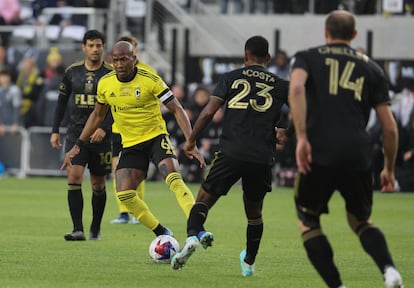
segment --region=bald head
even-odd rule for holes
[[[113,46],[112,53],[115,54],[124,54],[133,53],[134,47],[132,44],[126,41],[119,41]]]
[[[350,12],[342,10],[337,10],[330,13],[327,17],[325,23],[325,28],[331,39],[335,39],[349,41],[353,39],[356,35],[355,24],[355,18]]]

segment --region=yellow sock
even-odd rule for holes
[[[153,230],[158,226],[159,222],[151,212],[145,202],[137,196],[136,190],[125,190],[123,191],[117,192],[117,196],[122,203],[127,207],[127,211],[130,211],[143,225],[152,230]]]
[[[191,210],[195,202],[193,195],[189,188],[186,185],[183,180],[181,175],[177,172],[173,172],[169,174],[168,174],[165,181],[169,188],[175,195],[178,202],[180,206],[184,212],[187,218],[188,218]]]
[[[116,177],[114,177],[113,180],[113,188],[115,196],[116,201],[119,209],[120,213],[129,213],[128,209],[127,208],[123,203],[122,200],[121,202],[117,196],[116,183]]]
[[[144,200],[145,188],[145,181],[142,181],[138,186],[136,190],[137,192],[138,197],[142,200]]]

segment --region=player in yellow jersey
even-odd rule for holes
[[[190,122],[181,105],[161,78],[157,75],[145,69],[139,69],[135,66],[136,58],[131,44],[125,41],[120,41],[113,46],[112,53],[112,60],[115,71],[111,72],[104,76],[98,84],[97,103],[76,143],[71,150],[67,152],[62,167],[71,166],[71,159],[79,153],[80,149],[88,140],[91,134],[103,120],[110,106],[114,120],[122,137],[122,149],[116,171],[117,187],[117,196],[137,219],[157,235],[166,234],[173,234],[166,227],[162,226],[150,211],[145,202],[137,196],[135,189],[140,182],[145,179],[150,160],[156,165],[165,179],[166,183],[175,196],[187,218],[194,203],[194,198],[191,192],[184,182],[179,172],[179,164],[174,153],[174,148],[170,142],[166,126],[161,114],[160,107],[160,101],[173,113],[186,138],[190,135],[192,130]],[[195,147],[194,156],[200,162],[200,166],[205,167],[204,159]]]
[[[113,185],[113,189],[115,194],[115,198],[119,209],[119,216],[115,219],[111,220],[110,224],[126,224],[128,223],[137,224],[141,223],[134,217],[130,218],[128,209],[116,196],[116,180],[114,176]],[[116,168],[119,160],[119,154],[122,148],[121,141],[121,136],[118,129],[114,123],[112,126],[112,143],[113,147],[112,156],[112,170],[114,175]],[[138,53],[138,40],[134,37],[129,35],[125,35],[118,38],[118,41],[126,41],[132,44],[134,48],[134,54],[137,55]],[[145,188],[145,181],[142,181],[138,186],[136,190],[138,197],[144,200]],[[152,73],[156,73],[155,69],[143,62],[137,59],[137,63],[136,65],[138,69],[145,69],[151,71]]]

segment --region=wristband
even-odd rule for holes
[[[76,144],[79,148],[83,148],[81,147],[85,146],[85,142],[80,139],[78,139],[75,141],[75,146]]]

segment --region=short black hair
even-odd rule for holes
[[[88,40],[92,40],[99,39],[102,41],[102,44],[105,44],[105,38],[104,34],[97,30],[89,30],[84,34],[83,41],[84,46]]]
[[[338,11],[338,10],[330,13],[327,17],[325,23],[325,28],[329,33],[332,39],[352,40],[354,33],[356,24],[355,23],[355,18],[351,13],[343,11]]]
[[[269,45],[268,41],[264,37],[256,35],[248,39],[245,44],[245,51],[249,51],[253,56],[260,57],[265,57],[268,55]]]
[[[7,75],[11,77],[12,76],[12,72],[10,68],[6,66],[1,69],[0,70],[0,75]]]

